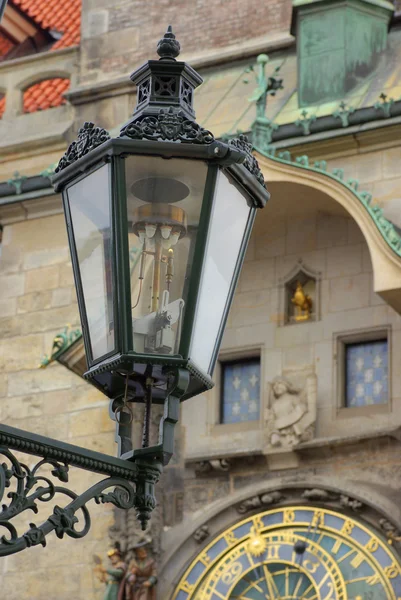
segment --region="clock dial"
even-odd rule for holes
[[[345,515],[324,509],[299,506],[293,506],[264,512],[240,522],[213,540],[194,561],[185,574],[174,595],[174,600],[368,600],[401,600],[401,566],[391,547],[374,532],[361,523]]]

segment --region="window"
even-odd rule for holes
[[[386,404],[388,400],[388,344],[387,339],[378,339],[380,340],[365,341],[358,343],[346,343],[344,348],[345,392],[344,407],[357,407],[381,404]]]
[[[238,423],[242,422],[259,420],[260,416],[260,357],[221,363],[222,394],[221,399],[221,416],[220,423],[225,424]]]

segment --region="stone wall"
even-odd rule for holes
[[[254,0],[217,0],[211,4],[206,0],[197,0],[193,2],[160,0],[149,2],[126,0],[120,1],[89,0],[83,3],[82,47],[82,57],[80,77],[81,84],[111,77],[128,72],[145,60],[149,58],[149,50],[154,48],[168,25],[172,25],[186,55],[196,55],[234,45],[240,45],[251,39],[276,33],[288,31],[291,17],[291,3],[287,0],[277,2],[269,1],[257,4],[256,11]]]
[[[316,372],[318,384],[317,417],[316,437],[327,437],[367,432],[401,422],[401,381],[398,374],[397,357],[401,349],[401,318],[373,292],[372,268],[368,249],[360,231],[353,221],[346,216],[320,212],[302,217],[272,218],[267,207],[258,217],[228,321],[221,351],[222,358],[260,351],[262,364],[261,407],[261,421],[235,426],[218,425],[218,404],[220,400],[218,387],[207,394],[189,401],[183,405],[183,424],[186,429],[186,458],[226,456],[237,449],[245,453],[260,451],[263,445],[263,413],[269,391],[268,382],[285,371],[309,368]],[[340,390],[336,391],[336,334],[368,330],[387,326],[391,327],[392,369],[391,407],[379,406],[374,414],[352,414],[337,410]],[[280,304],[280,278],[285,277],[296,265],[301,257],[306,266],[321,273],[321,318],[314,322],[286,325],[280,325],[283,308]],[[218,366],[215,375],[218,381]]]
[[[79,319],[63,214],[39,219],[28,220],[5,226],[0,261],[0,419],[7,424],[99,451],[115,453],[113,425],[108,415],[108,401],[103,395],[77,376],[58,364],[53,364],[44,369],[37,368],[44,353],[50,353],[54,336],[67,324],[78,325]],[[81,540],[64,539],[59,541],[54,534],[50,535],[45,549],[40,546],[0,560],[2,595],[10,600],[49,598],[53,600],[69,600],[73,597],[88,600],[101,600],[103,587],[92,575],[93,553],[100,554],[104,560],[109,544],[109,528],[114,522],[114,514],[111,506],[91,504],[92,527],[89,534]],[[71,467],[69,488],[79,493],[98,480],[99,476]],[[29,527],[29,522],[41,523],[53,512],[53,502],[43,504],[38,515],[26,511],[19,520],[23,534]],[[32,466],[38,461],[26,455],[23,460]],[[64,499],[56,496],[55,502],[63,506]]]

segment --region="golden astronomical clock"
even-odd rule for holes
[[[401,600],[401,565],[392,547],[367,526],[347,515],[324,509],[304,506],[293,506],[263,512],[241,521],[215,538],[197,557],[188,568],[176,589],[173,600]]]

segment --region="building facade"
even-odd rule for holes
[[[2,585],[7,598],[102,599],[105,585],[94,576],[94,554],[106,562],[108,548],[118,540],[129,559],[135,546],[147,540],[157,565],[157,597],[163,600],[274,599],[398,600],[401,596],[400,430],[401,426],[401,379],[398,358],[401,348],[401,274],[400,79],[401,31],[397,6],[383,0],[264,2],[229,0],[187,3],[115,1],[57,2],[10,0],[0,30],[0,221],[2,228],[0,267],[0,413],[2,422],[103,452],[114,453],[114,423],[109,419],[107,399],[82,379],[85,362],[61,200],[50,187],[53,168],[84,121],[92,121],[116,135],[135,105],[135,90],[126,75],[152,55],[167,22],[172,22],[186,59],[205,79],[195,94],[197,121],[223,140],[245,133],[251,140],[272,199],[258,215],[229,317],[215,376],[215,389],[182,404],[175,454],[157,489],[159,503],[146,539],[141,534],[134,515],[104,505],[92,507],[92,529],[82,540],[49,539],[47,548],[32,548],[1,561]],[[80,491],[98,476],[71,472],[70,487]],[[50,504],[43,503],[34,519],[47,518]]]

